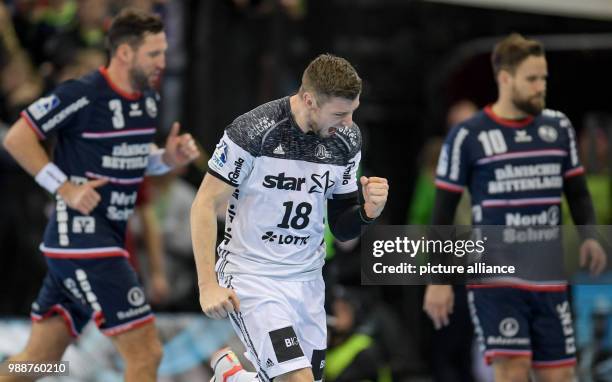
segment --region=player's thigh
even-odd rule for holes
[[[529,377],[531,365],[531,361],[529,357],[523,356],[517,356],[515,357],[496,357],[493,362],[494,377],[496,382],[529,382]]]
[[[327,343],[327,337],[326,314],[324,305],[325,293],[325,286],[322,278],[310,281],[303,282],[300,293],[302,297],[301,302],[296,301],[294,307],[300,317],[300,321],[296,328],[300,344],[306,357],[310,360],[312,367],[312,373],[315,381],[321,381],[323,377],[325,364],[325,358]]]
[[[563,366],[565,367],[547,368],[542,368],[534,369],[534,374],[536,382],[571,382],[575,381],[575,368],[572,366]]]
[[[292,371],[278,376],[274,378],[274,382],[313,382],[314,380],[311,368],[303,368],[301,369]]]
[[[153,322],[148,322],[141,326],[111,337],[113,343],[123,358],[126,362],[147,363],[157,363],[161,358],[163,350],[158,334],[157,330]]]
[[[261,380],[268,381],[284,374],[292,373],[297,370],[311,367],[310,354],[302,348],[306,340],[301,335],[301,331],[298,327],[303,320],[292,302],[292,296],[300,296],[300,290],[302,286],[300,282],[290,283],[245,275],[237,275],[220,279],[221,286],[234,289],[240,299],[240,311],[230,314],[230,319],[236,332],[248,351],[246,355],[256,369]]]
[[[53,316],[40,321],[33,322],[31,332],[26,347],[25,351],[21,353],[23,357],[27,357],[31,361],[45,360],[60,360],[69,344],[72,342],[73,338],[68,329],[64,320],[61,316]]]
[[[570,306],[566,292],[538,292],[532,294],[532,310],[533,314],[532,329],[533,368],[537,370],[551,370],[568,367],[571,369],[576,363],[576,344]]]

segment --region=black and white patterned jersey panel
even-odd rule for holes
[[[324,219],[327,199],[352,196],[357,190],[356,174],[360,159],[361,136],[357,125],[340,129],[328,139],[302,132],[292,117],[288,97],[263,105],[235,120],[226,130],[209,163],[209,170],[212,175],[236,187],[228,207],[225,236],[219,248],[224,255],[217,265],[218,272],[259,274],[264,276],[307,280],[316,277],[322,267],[325,254],[323,245]]]

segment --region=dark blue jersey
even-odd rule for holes
[[[545,109],[540,115],[519,121],[505,120],[497,116],[487,107],[468,120],[454,127],[448,135],[440,155],[437,169],[436,186],[446,190],[461,193],[466,186],[471,196],[473,224],[478,225],[505,225],[510,226],[559,225],[561,221],[560,207],[564,178],[584,173],[578,159],[574,130],[568,118],[560,112]]]
[[[154,92],[127,94],[112,84],[104,68],[76,80],[68,81],[60,85],[50,94],[39,99],[23,111],[21,115],[42,140],[55,134],[57,141],[52,160],[74,183],[83,183],[92,179],[105,178],[110,182],[97,189],[102,200],[90,215],[83,215],[67,206],[58,195],[54,212],[47,226],[41,250],[47,255],[53,257],[97,257],[127,255],[123,247],[127,220],[133,211],[136,202],[138,185],[142,182],[147,165],[152,142],[158,123],[159,95]]]

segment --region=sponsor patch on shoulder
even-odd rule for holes
[[[59,98],[53,94],[46,97],[42,97],[28,107],[28,110],[35,120],[39,120],[42,118],[58,106],[59,106],[60,102]]]

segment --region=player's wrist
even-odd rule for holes
[[[164,149],[158,149],[153,152],[149,154],[147,167],[146,172],[147,175],[162,175],[170,171],[174,168],[174,164],[170,158],[170,154]]]
[[[37,183],[51,194],[55,194],[60,188],[68,182],[68,178],[64,172],[52,162],[49,162],[36,174],[34,178]]]
[[[361,205],[359,211],[359,212],[361,219],[364,223],[371,223],[381,214],[375,215],[371,210],[369,214],[368,211],[365,207],[365,205]]]

